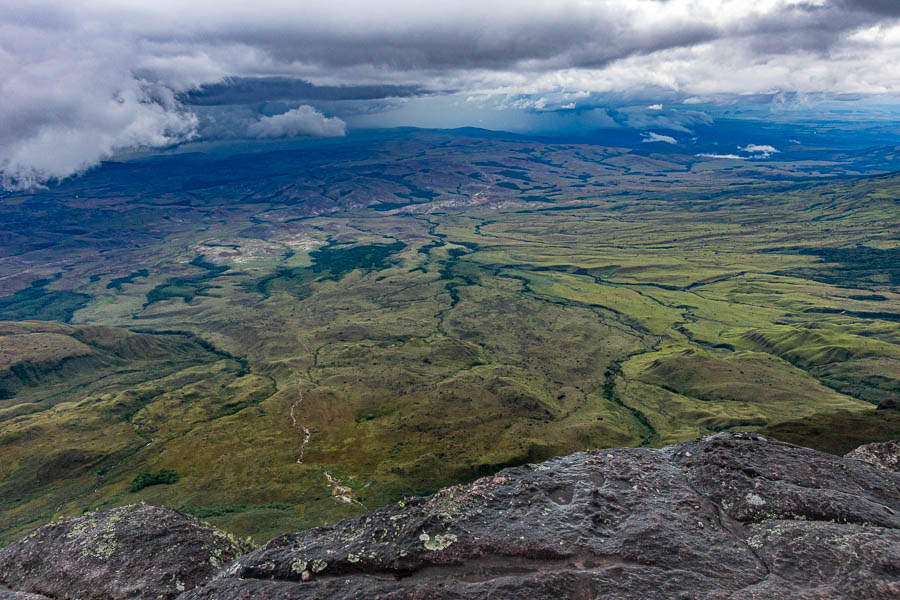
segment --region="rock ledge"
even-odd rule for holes
[[[228,564],[242,550],[201,523],[174,511],[147,506],[125,507],[42,527],[31,536],[0,551],[0,583],[12,589],[60,598],[178,598],[185,600],[344,598],[601,598],[612,600],[655,598],[700,599],[900,598],[900,473],[868,464],[869,456],[879,456],[879,465],[896,464],[898,443],[843,458],[749,434],[724,433],[656,450],[628,448],[580,453],[539,464],[513,468],[464,486],[453,486],[428,497],[411,499],[335,525],[282,536]],[[0,598],[27,600],[25,596],[0,591]]]

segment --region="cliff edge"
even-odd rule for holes
[[[141,505],[109,510],[47,525],[0,551],[0,599],[79,598],[83,600],[131,598],[178,598],[182,600],[349,598],[431,599],[479,598],[730,599],[900,598],[900,474],[896,470],[900,446],[895,442],[865,446],[842,458],[751,434],[724,433],[656,450],[629,448],[597,450],[505,470],[467,485],[445,488],[432,496],[410,499],[334,525],[281,536],[240,557],[241,545],[199,522],[173,510]]]

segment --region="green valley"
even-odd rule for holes
[[[412,131],[363,142],[322,142],[316,149],[259,153],[245,159],[183,159],[118,164],[39,193],[4,198],[0,273],[0,540],[10,540],[53,518],[139,501],[179,508],[239,535],[267,539],[275,533],[314,526],[515,465],[591,448],[631,445],[656,447],[724,430],[758,430],[830,451],[843,451],[833,432],[856,431],[861,442],[900,436],[900,412],[886,407],[900,395],[900,291],[897,287],[900,239],[900,175],[858,176],[851,164],[749,163],[583,145]],[[120,171],[166,169],[169,175],[126,184]],[[199,169],[214,169],[222,175],[202,182]]]

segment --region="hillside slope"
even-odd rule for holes
[[[49,189],[1,198],[0,210],[0,317],[15,323],[0,325],[0,540],[8,541],[49,520],[141,501],[183,510],[239,535],[262,541],[276,534],[323,524],[514,466],[590,449],[627,446],[658,447],[717,432],[761,429],[841,454],[841,432],[855,430],[854,444],[900,436],[900,422],[874,406],[900,395],[900,236],[900,176],[820,178],[827,166],[778,160],[744,162],[545,141],[397,131],[356,144],[352,139],[244,157],[184,156],[108,165]],[[112,342],[119,337],[165,346],[168,358],[124,353]]]

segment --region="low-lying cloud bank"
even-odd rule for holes
[[[707,153],[699,153],[697,156],[706,158],[719,159],[742,160],[761,159],[766,159],[780,151],[771,145],[761,144],[754,144],[752,143],[745,146],[738,147],[738,150],[746,154],[740,155],[732,153],[725,154]]]
[[[263,117],[248,127],[247,132],[249,137],[258,138],[271,138],[305,136],[324,137],[331,137],[344,136],[346,132],[346,125],[344,121],[336,117],[328,118],[308,104],[278,115]]]
[[[582,94],[667,90],[689,102],[727,95],[786,92],[849,94],[900,93],[900,3],[878,0],[769,0],[751,3],[740,0],[521,0],[515,1],[463,0],[450,4],[423,3],[416,0],[333,0],[328,3],[299,3],[287,0],[259,0],[251,4],[217,0],[130,2],[47,0],[0,0],[0,186],[22,188],[74,174],[124,149],[166,146],[201,136],[196,105],[292,100],[291,115],[277,119],[271,114],[231,135],[338,135],[344,128],[330,116],[307,114],[303,93],[334,98],[410,97],[424,90],[447,90],[484,96],[535,98],[529,110],[546,110],[542,98],[560,97],[559,107],[575,111]],[[654,99],[650,111],[666,113]]]
[[[742,160],[747,160],[748,157],[741,156],[734,154],[724,154],[702,153],[697,154],[698,157],[714,159]]]
[[[642,142],[647,143],[660,142],[670,144],[677,144],[677,140],[673,137],[652,132],[649,132],[642,134],[643,139]]]
[[[780,152],[777,149],[770,145],[749,144],[738,149],[742,151],[751,154],[755,158],[769,158],[772,154]]]

